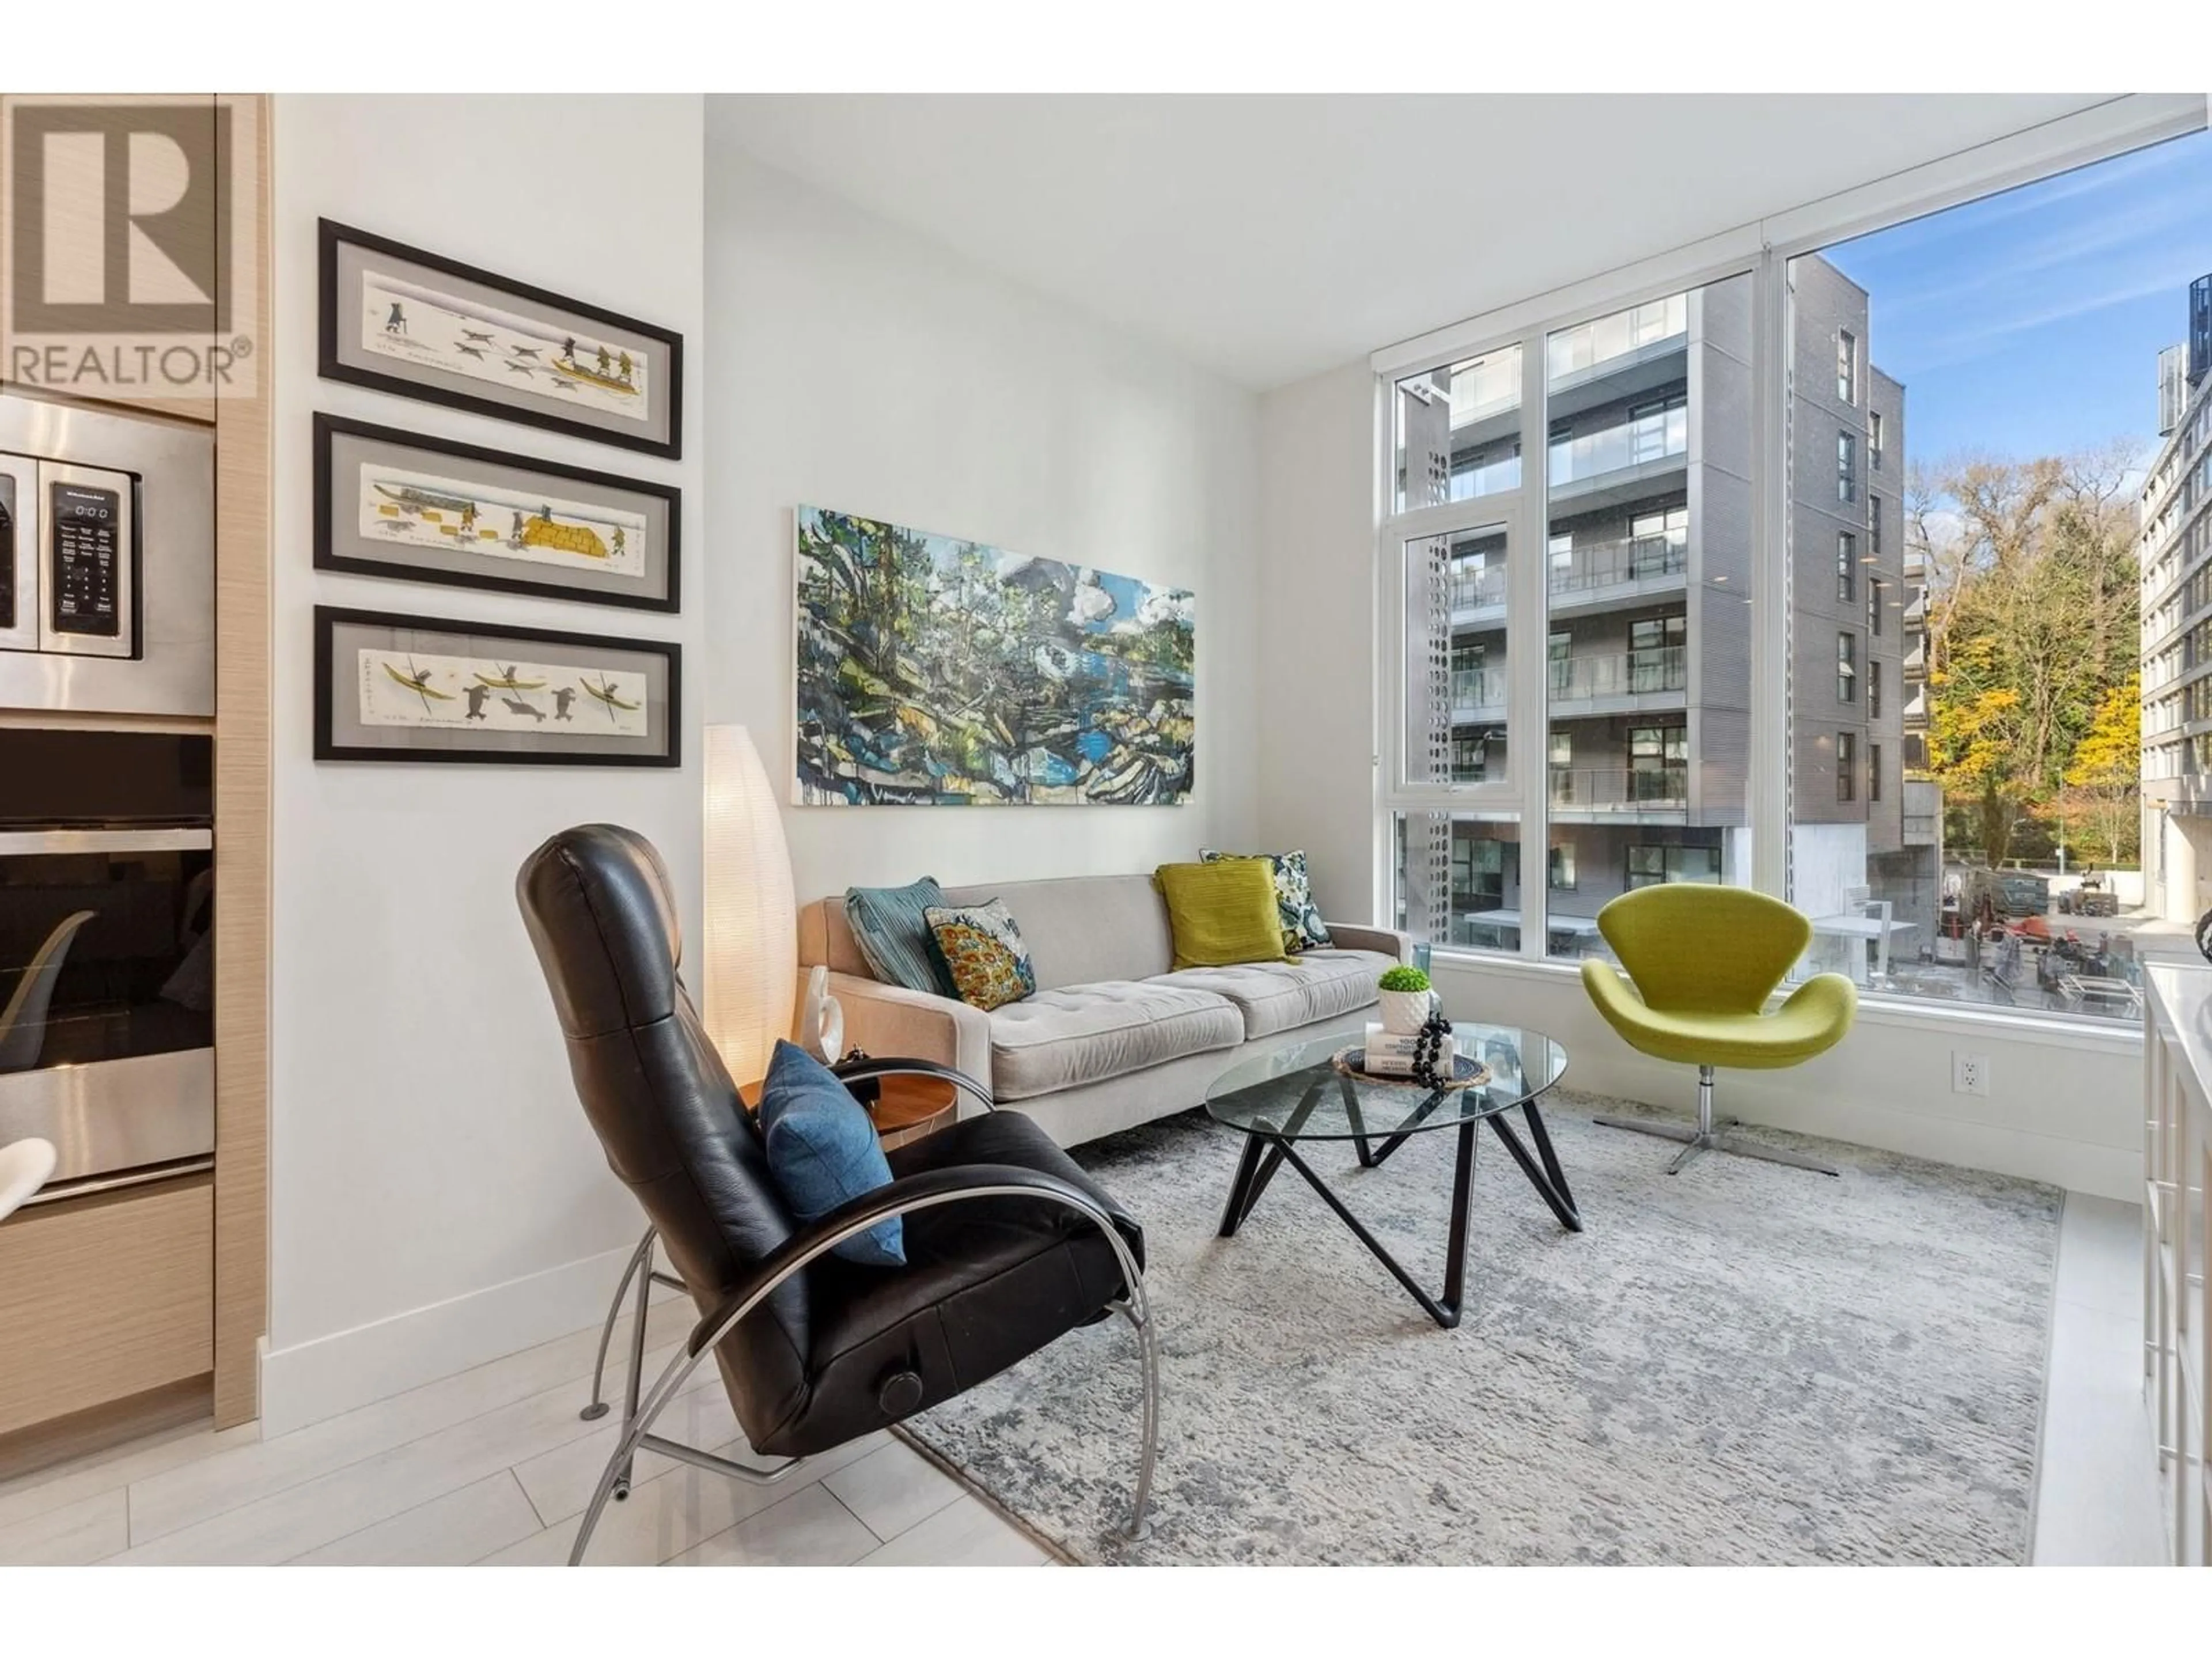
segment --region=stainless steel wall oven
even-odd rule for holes
[[[0,729],[0,1144],[29,1134],[53,1141],[61,1160],[44,1198],[175,1173],[204,1163],[213,1154],[214,908],[210,738],[202,735]]]

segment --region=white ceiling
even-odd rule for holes
[[[714,99],[709,135],[957,250],[987,268],[1153,338],[1249,387],[1265,390],[1358,358],[1380,347],[2100,102],[2094,94],[1580,96],[749,96]]]

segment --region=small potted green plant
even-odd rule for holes
[[[1382,1021],[1386,1030],[1395,1035],[1413,1035],[1418,1033],[1431,1015],[1433,994],[1429,976],[1418,968],[1399,964],[1386,970],[1379,976],[1378,988]]]

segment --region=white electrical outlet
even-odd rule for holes
[[[1986,1097],[1989,1093],[1989,1057],[1982,1054],[1972,1054],[1954,1051],[1953,1054],[1953,1091],[1957,1093]]]

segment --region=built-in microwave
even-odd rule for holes
[[[214,696],[214,592],[212,440],[205,428],[156,416],[128,416],[0,394],[0,709],[211,717]]]
[[[163,1177],[207,1161],[214,1149],[214,896],[210,737],[192,734],[0,728],[0,1144],[33,1135],[56,1145],[60,1162],[43,1196],[58,1197],[122,1181]]]

